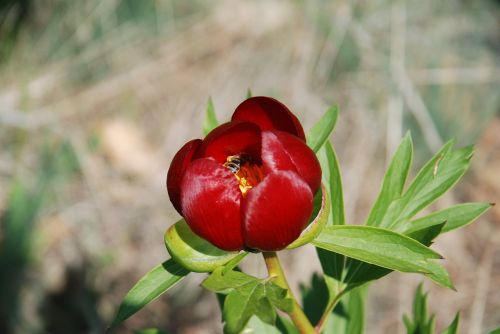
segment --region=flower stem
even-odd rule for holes
[[[319,333],[323,330],[325,325],[334,308],[338,303],[345,292],[345,290],[340,290],[333,299],[327,306],[320,319],[315,327],[316,332]]]
[[[275,279],[275,282],[281,287],[287,290],[289,295],[293,301],[293,308],[289,315],[295,325],[301,334],[305,334],[316,333],[314,328],[298,303],[287,281],[276,252],[263,252],[263,257],[264,257],[268,272],[270,277]]]

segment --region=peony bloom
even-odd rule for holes
[[[185,144],[174,157],[167,175],[167,187],[170,199],[177,211],[183,216],[193,232],[220,248],[228,251],[246,249],[269,251],[282,249],[297,239],[307,224],[313,209],[313,197],[321,184],[321,169],[314,152],[306,145],[304,131],[298,119],[280,101],[267,97],[252,97],[241,103],[236,109],[230,122],[220,125],[209,133],[204,140],[196,139]]]

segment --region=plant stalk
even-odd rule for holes
[[[289,314],[290,317],[294,324],[300,332],[302,334],[310,334],[317,333],[307,317],[304,313],[301,307],[298,303],[287,281],[276,252],[263,252],[263,256],[267,267],[268,272],[270,277],[275,279],[275,282],[281,287],[287,290],[289,295],[293,301],[293,310]]]
[[[345,290],[340,290],[336,295],[332,301],[328,304],[320,319],[315,327],[316,332],[320,334],[326,324],[326,323],[333,310],[338,303],[345,292]]]

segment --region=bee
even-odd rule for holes
[[[238,173],[240,171],[241,167],[246,161],[245,157],[243,156],[237,155],[227,156],[227,161],[223,165],[227,168],[234,174]]]

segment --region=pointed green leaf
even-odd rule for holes
[[[170,259],[165,262],[155,267],[138,281],[132,289],[127,294],[123,300],[115,317],[111,326],[114,327],[141,309],[150,302],[158,297],[177,283],[189,273],[189,271],[185,269],[174,261],[173,259]]]
[[[216,268],[225,264],[236,257],[241,253],[235,252],[227,252],[216,247],[207,241],[199,237],[192,232],[190,228],[184,220],[180,220],[166,231],[164,238],[165,244],[168,251],[174,260],[189,270],[196,272],[211,272]]]
[[[265,287],[266,295],[272,305],[281,310],[288,313],[292,312],[293,308],[293,301],[288,295],[287,290],[280,287],[272,282],[266,282]]]
[[[324,145],[318,153],[318,158],[321,165],[323,174],[322,176],[324,184],[328,185],[330,192],[331,209],[327,225],[345,225],[345,220],[342,183],[340,169],[335,151],[331,143],[327,140]],[[332,300],[340,290],[342,288],[341,283],[345,261],[345,257],[337,253],[334,253],[317,248],[316,250],[324,273],[324,279],[327,287],[330,300]]]
[[[260,280],[254,277],[238,271],[230,271],[224,274],[224,267],[219,267],[214,270],[212,274],[205,279],[202,283],[202,287],[211,291],[224,294],[248,284],[256,284],[260,282]]]
[[[333,317],[330,318],[325,327],[324,333],[347,334],[360,334],[364,333],[364,318],[365,312],[364,308],[365,292],[365,287],[359,287],[349,292],[344,296],[342,298],[336,309],[333,313]],[[343,312],[339,312],[341,308]]]
[[[378,226],[380,223],[391,202],[400,197],[403,191],[407,176],[411,167],[413,152],[413,146],[410,133],[408,132],[401,142],[393,157],[384,177],[381,189],[376,201],[366,221],[366,225],[373,226]]]
[[[427,246],[431,245],[433,240],[440,234],[441,234],[443,228],[446,223],[447,222],[443,222],[440,224],[434,225],[415,231],[410,232],[412,233],[403,233],[413,239],[418,241],[423,244]]]
[[[218,123],[213,102],[211,98],[209,98],[207,104],[206,114],[205,119],[203,126],[203,131],[204,135],[206,135],[212,130],[216,127],[217,127],[219,123]]]
[[[224,303],[223,314],[225,322],[224,331],[227,333],[239,333],[246,325],[252,315],[256,315],[258,317],[264,322],[270,324],[274,324],[276,319],[276,313],[270,302],[266,297],[264,285],[259,282],[244,285],[241,287],[231,292],[226,298]]]
[[[450,278],[448,273],[443,266],[435,262],[430,262],[427,268],[431,271],[430,272],[425,274],[425,276],[431,279],[435,282],[439,284],[444,287],[449,288],[453,290],[456,290]]]
[[[312,241],[322,231],[328,220],[330,212],[330,205],[329,196],[324,185],[322,185],[321,189],[317,192],[314,198],[314,206],[313,213],[311,217],[315,217],[313,219],[297,239],[288,246],[287,245],[287,249],[293,249],[299,247],[308,243]]]
[[[392,202],[382,220],[380,226],[392,229],[397,228],[398,225],[410,219],[421,210],[433,202],[458,182],[468,168],[472,154],[472,147],[468,147],[456,150],[453,150],[453,143],[451,140],[423,167],[407,190],[400,199]]]
[[[430,265],[432,259],[440,259],[440,255],[429,248],[410,238],[385,229],[365,226],[353,226],[345,225],[343,226],[332,226],[326,227],[323,231],[313,242],[314,246],[333,252],[362,261],[390,269],[405,272],[427,273],[431,272]]]
[[[404,222],[396,227],[396,230],[402,233],[409,234],[417,232],[432,226],[446,222],[442,230],[443,233],[459,228],[471,223],[493,206],[489,203],[466,203],[453,206],[443,210],[432,213],[416,220]]]
[[[314,152],[318,152],[319,150],[328,139],[335,126],[337,120],[338,112],[338,106],[331,106],[327,111],[316,124],[312,128],[307,135],[307,144]]]
[[[458,330],[459,320],[460,316],[458,312],[450,325],[441,333],[444,334],[456,334]]]
[[[323,182],[330,191],[331,217],[328,224],[339,225],[345,225],[345,218],[343,197],[342,182],[340,170],[336,153],[331,143],[328,140],[318,153],[318,158],[320,162],[323,174],[322,177]]]
[[[434,315],[429,316],[427,306],[427,293],[423,293],[422,283],[417,288],[415,293],[413,305],[413,311],[412,318],[406,315],[403,316],[403,318],[408,334],[434,334],[435,319]]]

